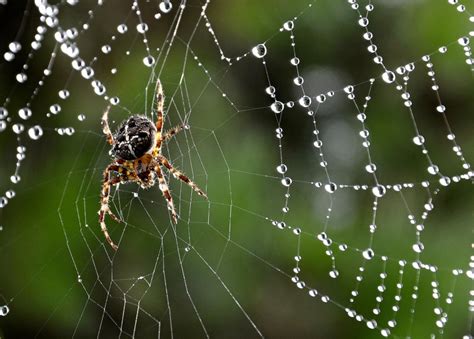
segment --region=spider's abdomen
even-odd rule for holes
[[[117,158],[125,160],[132,160],[140,158],[152,149],[154,145],[156,133],[156,127],[149,119],[143,116],[133,115],[121,125],[114,136],[114,144],[111,153]]]

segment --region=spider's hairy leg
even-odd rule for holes
[[[163,194],[163,195],[167,201],[168,208],[171,212],[173,221],[176,224],[178,220],[178,216],[176,212],[170,190],[165,178],[164,177],[161,168],[159,164],[156,164],[153,169],[154,171],[157,175],[159,184],[159,188]]]
[[[185,183],[193,189],[197,194],[206,198],[207,199],[208,198],[205,192],[199,188],[197,184],[195,183],[182,172],[177,169],[171,164],[167,158],[162,155],[158,155],[157,157],[158,161],[166,167],[172,174],[176,179],[179,179]]]
[[[101,122],[103,130],[103,132],[106,136],[107,137],[107,141],[111,146],[114,142],[114,138],[109,127],[108,120],[108,114],[110,110],[111,106],[109,105],[104,112],[102,117]]]
[[[106,213],[110,215],[115,221],[120,222],[119,218],[114,215],[111,211],[109,205],[110,187],[121,182],[133,180],[134,179],[127,176],[123,176],[112,178],[110,176],[110,172],[114,171],[120,173],[124,168],[120,166],[115,164],[111,164],[104,170],[103,177],[103,181],[101,195],[101,206],[99,212],[99,222],[103,233],[107,241],[115,251],[119,248],[112,240],[108,232],[105,222],[105,217]]]
[[[157,120],[156,123],[157,133],[158,139],[161,139],[161,134],[164,122],[163,109],[164,111],[164,98],[163,89],[161,83],[161,82],[158,78],[156,88],[157,88],[156,99]]]
[[[175,135],[181,131],[185,129],[186,129],[186,125],[182,124],[184,125],[179,125],[175,127],[168,130],[161,135],[161,137],[157,138],[156,143],[156,148],[159,152],[160,149],[161,151],[162,143],[167,141],[173,137]]]

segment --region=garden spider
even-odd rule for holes
[[[120,183],[135,182],[145,189],[154,186],[156,177],[158,180],[159,188],[167,202],[168,209],[170,210],[173,222],[177,224],[178,218],[170,191],[162,170],[162,165],[177,179],[179,179],[188,185],[196,192],[207,199],[206,193],[183,173],[175,168],[166,157],[162,155],[162,145],[169,140],[176,134],[186,128],[186,125],[180,125],[163,133],[162,129],[164,122],[163,110],[164,106],[164,97],[161,83],[158,79],[157,88],[157,120],[155,124],[145,116],[133,115],[121,124],[115,134],[111,133],[108,122],[109,105],[103,114],[101,123],[108,142],[112,147],[110,153],[115,159],[107,166],[103,173],[103,181],[101,195],[101,206],[99,212],[99,223],[106,239],[113,249],[117,250],[118,246],[113,242],[108,232],[105,222],[106,212],[116,221],[121,222],[111,211],[109,205],[110,187]]]

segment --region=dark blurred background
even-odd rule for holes
[[[130,1],[81,2],[74,6],[58,2],[60,26],[65,30],[76,27],[80,33],[75,40],[81,57],[107,89],[106,96],[121,99],[110,114],[112,128],[132,113],[151,113],[156,78],[160,77],[166,96],[166,129],[186,121],[191,127],[166,146],[163,153],[209,193],[207,202],[170,177],[169,181],[181,219],[175,230],[167,214],[166,205],[157,186],[144,192],[134,184],[123,185],[114,194],[110,205],[123,221],[120,225],[109,218],[106,223],[121,247],[116,254],[105,244],[97,219],[102,171],[111,160],[100,126],[100,117],[108,103],[94,91],[90,81],[71,69],[71,59],[58,51],[50,75],[38,86],[56,43],[52,28],[45,33],[41,48],[28,57],[41,18],[33,1],[12,1],[0,6],[0,51],[7,52],[11,41],[21,41],[22,47],[13,60],[0,62],[0,93],[11,119],[6,130],[0,133],[0,192],[13,189],[16,194],[0,212],[0,305],[7,304],[9,312],[0,318],[0,338],[53,337],[205,337],[201,321],[211,337],[236,338],[259,336],[252,323],[268,338],[377,338],[389,320],[397,319],[391,335],[418,338],[431,334],[452,338],[469,334],[471,318],[468,307],[470,280],[465,273],[455,276],[452,269],[467,269],[472,251],[472,183],[466,179],[443,188],[427,170],[429,163],[412,140],[416,134],[410,115],[394,85],[381,81],[382,67],[373,63],[355,10],[345,1],[212,1],[206,12],[213,34],[201,13],[203,1],[188,1],[181,18],[176,0],[170,13],[160,13],[158,1],[139,1],[140,20]],[[415,62],[408,84],[415,119],[429,154],[444,175],[455,176],[468,172],[453,151],[442,115],[436,111],[437,99],[422,56],[430,52],[448,121],[468,163],[474,151],[473,130],[472,70],[457,39],[473,29],[468,14],[444,1],[378,0],[369,14],[369,29],[388,69]],[[333,195],[332,211],[326,224],[331,195],[311,183],[328,181],[314,147],[313,120],[297,102],[302,93],[293,83],[295,68],[289,62],[293,55],[289,31],[279,31],[284,22],[298,16],[293,33],[305,90],[310,97],[333,90],[336,94],[319,107],[316,117],[331,180],[337,184],[374,186],[374,178],[364,170],[368,160],[354,106],[342,89],[352,84],[360,109],[369,90],[368,78],[376,78],[366,114],[371,143],[370,151],[381,184],[418,183],[401,194],[391,190],[379,200],[372,248],[377,256],[364,263],[361,252],[369,246],[373,196],[370,190],[339,188]],[[422,262],[438,267],[437,273],[414,270],[416,231],[408,216],[413,215],[419,223],[429,196],[419,182],[430,179],[434,208],[424,223]],[[268,51],[265,60],[271,84],[276,87],[278,101],[297,103],[276,118],[268,107],[274,101],[264,92],[269,83],[261,60],[250,55],[237,59],[264,41]],[[299,278],[332,300],[328,304],[308,295],[308,288],[300,289],[291,281],[296,255],[302,256]],[[275,168],[280,164],[279,142],[274,133],[279,118],[283,132],[281,153],[293,183],[287,190]],[[13,123],[23,123],[26,129],[41,124],[44,136],[32,141],[26,131],[18,136],[11,131]],[[345,306],[378,323],[376,331],[346,315]],[[20,162],[20,183],[12,185],[18,146],[26,146],[26,158]],[[387,272],[380,315],[373,314],[383,271]],[[300,237],[271,225],[273,219],[304,230]],[[441,307],[449,319],[444,329],[437,328],[434,308]],[[15,113],[29,102],[34,116],[23,122]],[[20,84],[14,79],[28,59],[28,82]],[[157,63],[152,69],[143,65],[147,44]],[[324,230],[335,243],[327,248],[315,236]],[[333,263],[326,251],[332,250],[339,275],[335,280],[328,275]],[[141,19],[148,25],[146,45],[136,28]],[[47,117],[53,104],[61,105],[61,113]],[[350,304],[351,291],[358,285],[359,296]],[[129,31],[120,35],[116,26],[126,23]],[[71,95],[64,101],[58,94],[65,88]],[[359,266],[364,266],[363,280],[358,284]],[[401,275],[399,259],[409,262]],[[365,14],[367,2],[359,1],[361,13]],[[438,288],[441,298],[433,299],[433,288]],[[350,247],[344,252],[337,248],[343,242]],[[414,287],[418,297],[412,314]],[[445,54],[437,52],[440,46],[449,46]],[[283,214],[287,192],[289,212]],[[232,64],[221,59],[220,48]],[[105,44],[112,50],[104,54]],[[397,282],[404,286],[397,292]]]

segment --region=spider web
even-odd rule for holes
[[[49,2],[37,0],[24,2],[1,1],[3,55],[0,122],[2,156],[0,214],[2,272],[0,290],[0,337],[26,336],[53,337],[368,337],[472,337],[474,258],[472,251],[472,137],[472,85],[473,63],[470,41],[473,18],[468,5],[455,0],[431,2],[379,1],[298,1],[290,6],[284,2],[150,1]],[[188,186],[167,175],[180,220],[174,226],[158,186],[143,191],[135,184],[122,184],[112,189],[111,207],[122,222],[106,219],[108,229],[120,248],[116,253],[105,242],[97,220],[102,172],[110,161],[109,148],[100,127],[100,116],[109,103],[111,129],[132,114],[141,113],[155,120],[155,87],[158,77],[165,88],[165,129],[181,124],[190,125],[162,148],[166,157],[208,193],[208,201],[196,195]],[[430,15],[450,27],[442,34],[424,30]],[[410,28],[398,22],[407,17],[416,20]],[[410,43],[417,32],[424,37],[420,43]]]

